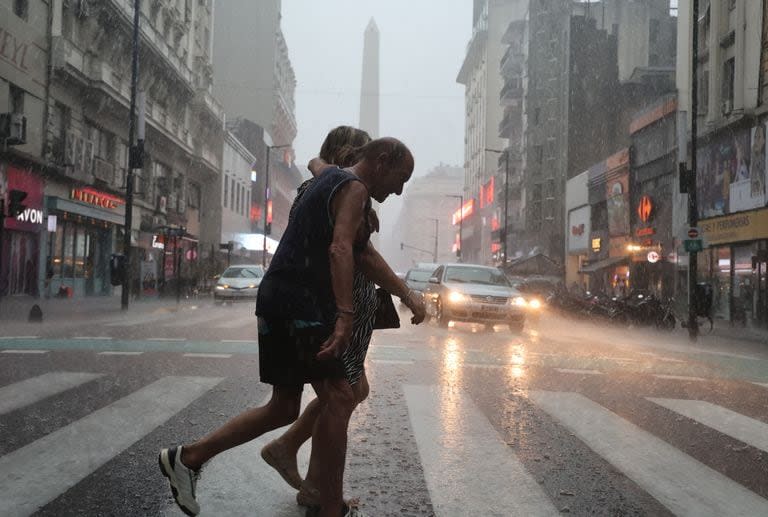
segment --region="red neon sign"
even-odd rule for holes
[[[480,209],[492,205],[494,201],[495,181],[495,177],[491,177],[488,182],[484,185],[480,187],[479,198],[480,196]]]
[[[471,216],[474,212],[474,199],[471,199],[464,203],[461,209],[455,212],[452,217],[452,224],[457,225],[461,221],[465,220],[467,217]]]
[[[267,203],[267,224],[271,224],[273,220],[273,210],[272,208],[273,206],[271,198]]]
[[[70,197],[71,199],[85,203],[91,204],[102,208],[115,209],[120,205],[125,204],[124,200],[118,197],[89,188],[75,188],[71,190]]]

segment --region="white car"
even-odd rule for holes
[[[224,271],[218,280],[214,290],[214,301],[218,306],[227,301],[248,300],[255,299],[257,295],[259,286],[264,275],[264,270],[262,266],[258,265],[236,265],[228,268]]]
[[[523,329],[526,315],[525,309],[526,301],[516,289],[514,289],[503,273],[498,268],[480,265],[466,264],[444,264],[437,268],[429,279],[424,293],[427,312],[441,326],[447,326],[450,321],[460,321],[480,323],[491,325],[499,323],[507,324],[514,332]]]

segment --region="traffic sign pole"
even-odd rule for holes
[[[689,223],[691,229],[695,229],[698,223],[697,190],[697,168],[698,78],[699,0],[692,0],[692,5],[691,83],[691,169],[687,175]],[[692,342],[697,340],[698,330],[696,319],[696,299],[697,271],[698,263],[696,250],[689,250],[688,283],[688,328],[689,338]],[[685,145],[681,141],[678,145]]]

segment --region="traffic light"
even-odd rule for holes
[[[27,196],[27,192],[22,191],[13,189],[9,191],[9,216],[13,218],[24,212],[27,207],[22,203]]]

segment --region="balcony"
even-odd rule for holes
[[[499,125],[498,131],[501,138],[506,138],[516,142],[522,137],[522,112],[521,107],[513,106],[508,106],[505,110],[504,115]]]
[[[225,113],[222,106],[207,89],[198,89],[195,94],[194,104],[199,110],[204,110],[223,127],[225,120]]]
[[[521,74],[525,58],[524,53],[519,45],[513,44],[508,47],[500,62],[500,67],[502,75],[513,74]]]
[[[521,76],[517,75],[518,76],[513,76],[507,79],[500,93],[500,98],[501,104],[506,106],[515,105],[513,106],[521,105],[524,94],[523,84]]]

